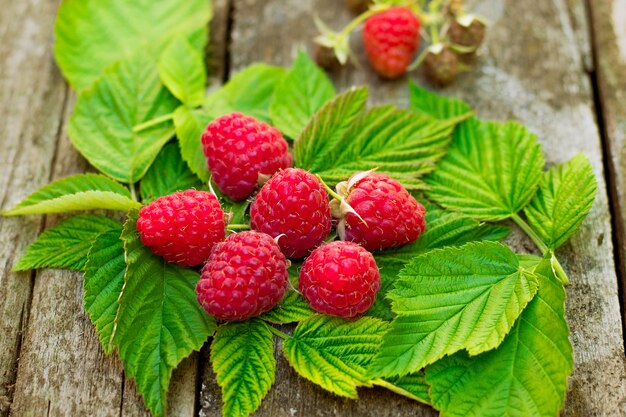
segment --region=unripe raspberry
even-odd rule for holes
[[[257,316],[273,308],[283,297],[288,281],[287,262],[279,247],[269,235],[252,231],[230,234],[227,239],[215,246],[206,264],[202,270],[201,277],[196,287],[198,301],[208,313],[221,320],[238,321]]]

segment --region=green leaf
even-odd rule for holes
[[[338,395],[350,398],[357,398],[357,386],[372,386],[371,382],[364,376],[367,367],[379,347],[380,340],[387,328],[387,323],[371,317],[364,317],[355,321],[347,321],[339,318],[322,315],[315,315],[301,322],[296,328],[293,336],[284,340],[283,345],[283,351],[290,364],[300,375],[325,389]]]
[[[439,167],[425,181],[433,188],[426,193],[438,203],[447,208],[459,211],[481,220],[496,221],[508,218],[520,211],[532,198],[539,182],[544,161],[536,136],[528,131],[525,127],[515,122],[500,123],[494,122],[479,122],[475,119],[471,119],[458,126],[455,132],[453,144],[449,149],[447,156],[439,163]]]
[[[68,129],[70,138],[75,146],[91,164],[102,172],[119,181],[127,183],[133,183],[141,179],[163,146],[174,134],[173,124],[168,121],[137,132],[133,132],[133,127],[147,121],[173,112],[177,106],[177,101],[160,82],[154,58],[146,51],[141,50],[133,56],[113,66],[90,88],[80,93]]]
[[[122,227],[120,227],[101,234],[95,239],[87,257],[87,263],[84,276],[84,301],[85,309],[95,327],[105,353],[110,354],[113,350],[111,339],[113,332],[118,305],[118,300],[123,287],[126,268],[123,243],[121,239]]]
[[[126,211],[132,208],[139,208],[140,204],[132,199],[128,190],[120,184],[102,175],[88,174],[80,174],[54,181],[42,187],[11,209],[3,212],[4,216],[11,216],[29,214],[61,213],[79,210],[105,209]]]
[[[119,230],[118,235],[121,230],[121,224],[104,216],[89,214],[72,216],[51,228],[44,231],[28,248],[26,252],[14,266],[12,271],[21,271],[44,268],[56,268],[83,271],[87,260],[87,255],[92,244],[99,234],[112,230]]]
[[[166,262],[141,243],[136,229],[137,211],[133,210],[129,214],[122,236],[126,253],[126,272],[123,291],[119,300],[119,307],[116,318],[116,328],[112,337],[117,346],[127,375],[136,380],[138,389],[145,401],[147,407],[157,416],[163,416],[166,409],[166,394],[172,372],[183,359],[199,349],[216,328],[215,320],[207,314],[196,301],[195,287],[200,275],[191,269],[183,268]]]
[[[160,56],[158,64],[158,68],[161,81],[170,91],[173,95],[186,105],[192,107],[200,106],[204,99],[204,93],[206,85],[207,77],[205,65],[203,57],[199,51],[183,36],[179,36],[174,39]]]
[[[401,269],[415,257],[433,249],[451,246],[460,246],[468,242],[485,240],[490,241],[498,241],[504,239],[510,231],[507,227],[496,226],[480,223],[473,219],[458,213],[440,209],[433,205],[427,204],[426,222],[427,227],[416,242],[396,248],[373,253],[380,271],[381,285],[375,303],[368,311],[368,315],[378,317],[385,320],[391,320],[395,315],[391,309],[391,302],[386,298],[386,294],[393,288]]]
[[[306,52],[300,51],[292,67],[276,88],[273,99],[269,109],[271,119],[274,125],[284,134],[292,138],[296,138],[307,124],[309,120],[323,104],[335,96],[334,86],[324,71],[313,62]]]
[[[161,151],[144,177],[141,182],[141,193],[144,203],[149,202],[159,197],[171,194],[177,191],[181,191],[193,188],[198,189],[203,188],[203,183],[191,172],[186,163],[182,160],[178,146],[174,143],[168,143]]]
[[[437,119],[446,119],[453,118],[468,114],[472,111],[471,107],[465,102],[459,99],[453,98],[448,98],[429,91],[419,86],[414,81],[409,81],[410,105],[411,109],[428,115]]]
[[[54,29],[55,42],[54,47],[55,58],[65,77],[75,89],[81,90],[91,85],[108,68],[139,50],[151,49],[156,58],[168,40],[180,33],[192,38],[197,50],[202,50],[207,38],[207,25],[211,15],[211,3],[204,0],[181,1],[177,0],[161,0],[157,2],[146,0],[127,1],[123,0],[65,0],[60,6]]]
[[[367,99],[367,87],[353,88],[336,96],[332,101],[328,102],[314,115],[296,140],[294,147],[295,166],[317,172],[330,162],[329,157],[333,156],[345,133],[352,127],[354,122],[365,107]]]
[[[420,402],[430,405],[431,403],[429,392],[429,386],[426,381],[424,372],[421,371],[416,373],[410,374],[400,377],[395,377],[387,378],[383,384],[376,384],[386,387],[392,391]]]
[[[182,158],[187,164],[191,171],[199,177],[203,182],[208,183],[210,177],[210,173],[208,169],[207,160],[203,152],[201,140],[202,134],[206,127],[215,117],[203,111],[193,111],[181,105],[174,113],[174,122],[179,143]]]
[[[470,358],[463,352],[444,359],[426,368],[426,380],[431,386],[430,392],[434,406],[448,417],[468,417],[475,416],[486,417],[507,416],[540,417],[557,415],[563,406],[567,387],[567,380],[573,368],[572,348],[568,338],[569,333],[564,310],[565,292],[561,284],[554,278],[548,261],[543,261],[535,271],[539,280],[539,291],[524,311],[507,337],[498,349]]]
[[[284,324],[302,321],[317,313],[311,308],[305,299],[300,294],[293,290],[288,290],[282,300],[271,310],[261,315],[260,318],[271,323]]]
[[[537,282],[533,274],[521,268],[517,257],[507,246],[494,242],[467,243],[460,248],[454,247],[434,250],[416,258],[402,270],[394,290],[389,293],[393,310],[397,315],[383,339],[381,349],[372,364],[370,374],[378,376],[400,376],[415,372],[447,355],[463,349],[474,355],[497,347],[509,331],[517,318],[537,291]]]
[[[222,389],[223,407],[222,412],[223,416],[247,416],[256,411],[269,391],[275,380],[276,364],[274,356],[274,345],[273,336],[268,326],[262,321],[258,319],[252,319],[242,322],[234,322],[225,324],[219,327],[211,345],[211,362],[217,377],[217,382]]]
[[[275,87],[283,79],[285,72],[284,68],[262,64],[254,64],[247,67],[236,74],[221,88],[207,98],[204,105],[206,110],[215,117],[237,111],[264,121],[269,121],[269,109]]]
[[[530,224],[548,248],[553,250],[558,248],[574,234],[592,207],[596,194],[597,186],[592,166],[584,155],[580,154],[565,163],[554,167],[543,175],[538,191],[528,206],[524,210]]]

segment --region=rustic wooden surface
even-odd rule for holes
[[[469,100],[481,117],[521,120],[539,135],[549,163],[559,163],[582,151],[590,157],[599,181],[599,197],[581,231],[559,254],[571,279],[567,308],[576,363],[563,416],[626,416],[626,370],[616,262],[624,267],[624,257],[614,258],[614,245],[623,256],[626,213],[626,157],[623,151],[626,127],[626,0],[545,0],[486,0],[473,2],[476,9],[492,23],[483,57],[473,72],[463,75],[454,87],[443,92]],[[126,382],[118,359],[103,356],[99,343],[82,307],[82,279],[80,274],[51,270],[30,274],[9,272],[13,263],[42,229],[59,221],[58,216],[0,219],[0,416],[13,416],[148,416],[131,380]],[[0,127],[0,207],[5,210],[49,180],[88,170],[85,161],[72,149],[64,129],[75,99],[54,64],[51,49],[56,0],[31,0],[19,2],[0,0],[0,111],[4,119]],[[208,87],[213,90],[227,77],[255,60],[288,66],[299,48],[312,50],[310,40],[315,31],[311,16],[315,13],[337,29],[351,19],[340,0],[214,0],[215,17],[211,27],[210,66],[214,71]],[[435,411],[380,389],[361,389],[359,401],[342,400],[299,378],[280,355],[277,341],[278,380],[256,415],[262,416],[436,416]],[[171,416],[218,416],[221,400],[205,351],[186,360],[175,374],[168,405]],[[370,84],[371,102],[394,102],[405,106],[408,101],[406,79],[383,83],[361,58],[359,63],[331,75],[340,89],[353,84]],[[517,232],[507,242],[522,251],[532,250],[532,245]],[[603,135],[608,158],[603,161]],[[362,55],[358,39],[353,48]],[[615,212],[612,224],[609,203]]]

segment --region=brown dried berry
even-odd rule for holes
[[[333,49],[331,48],[316,44],[314,52],[314,58],[317,64],[321,67],[327,70],[332,71],[336,70],[341,67],[341,65],[336,56]]]
[[[469,48],[473,48],[475,49],[479,47],[483,41],[485,36],[486,28],[485,24],[474,18],[469,25],[463,23],[467,22],[459,21],[453,21],[448,30],[448,36],[451,42],[458,45]]]
[[[346,0],[346,5],[349,10],[355,14],[360,14],[366,11],[372,3],[372,1],[370,0]]]
[[[428,80],[435,85],[442,87],[449,85],[455,80],[459,69],[459,64],[457,55],[448,46],[444,46],[439,48],[432,48],[427,54],[422,65],[424,73]]]

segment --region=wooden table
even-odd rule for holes
[[[558,254],[570,276],[567,309],[576,358],[563,416],[626,416],[626,372],[623,331],[625,297],[626,239],[626,0],[474,0],[475,9],[492,23],[481,62],[443,93],[468,100],[483,118],[520,120],[538,134],[550,164],[563,162],[582,150],[591,159],[599,184],[598,198],[582,229]],[[0,219],[0,416],[148,416],[132,382],[125,379],[119,360],[104,356],[92,325],[82,309],[82,274],[55,270],[26,273],[10,273],[12,264],[43,229],[60,221],[58,216],[31,216]],[[0,207],[5,210],[48,181],[88,170],[87,162],[71,147],[65,128],[76,98],[62,78],[52,56],[52,26],[59,0],[0,0]],[[316,33],[311,16],[315,13],[338,29],[352,18],[340,0],[215,0],[209,65],[213,69],[210,88],[215,88],[232,74],[255,61],[289,66],[299,48],[312,49],[311,37]],[[432,410],[379,389],[361,389],[361,401],[341,400],[298,377],[278,353],[278,374],[276,384],[258,412],[258,416],[435,416]],[[169,399],[170,416],[220,416],[220,396],[204,351],[187,359],[176,372]],[[383,83],[361,59],[361,68],[353,66],[332,75],[340,89],[353,84],[370,84],[372,101],[408,104],[406,79]],[[518,232],[507,240],[517,251],[534,251],[533,245]],[[363,56],[358,40],[353,47]]]

